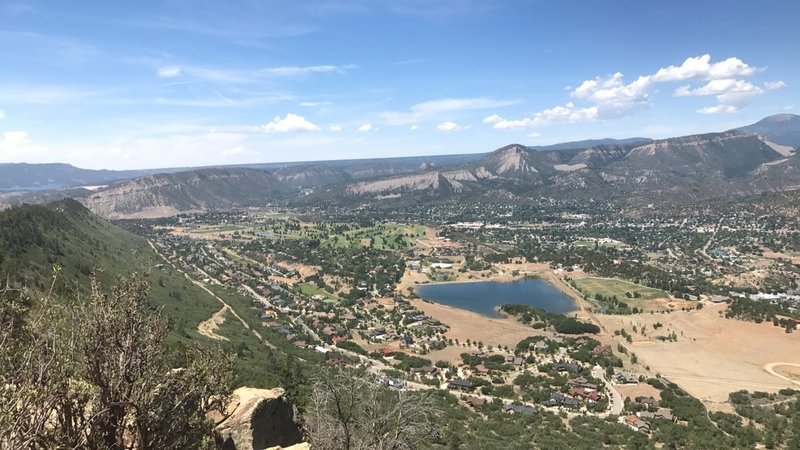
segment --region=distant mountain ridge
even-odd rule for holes
[[[59,189],[64,187],[101,185],[145,175],[154,171],[141,170],[121,171],[81,169],[68,164],[56,163],[50,164],[0,163],[0,191],[25,190],[34,191],[38,190]]]
[[[800,147],[800,115],[790,114],[776,114],[765,118],[751,125],[737,128],[735,130],[757,134],[762,136],[776,144],[794,147]]]
[[[645,139],[578,141],[547,149],[511,144],[489,153],[479,154],[300,163],[263,164],[252,167],[232,166],[150,175],[116,183],[92,192],[80,189],[41,192],[34,194],[1,194],[0,202],[46,201],[65,196],[77,198],[92,211],[109,218],[154,217],[182,213],[259,206],[271,203],[313,205],[316,201],[331,204],[368,203],[390,207],[393,201],[422,202],[457,197],[469,198],[480,196],[506,201],[524,201],[538,197],[588,199],[651,203],[655,198],[688,201],[727,195],[748,194],[769,190],[784,190],[800,188],[800,159],[793,148],[773,141],[788,142],[775,137],[791,136],[795,126],[800,131],[798,116],[780,115],[741,129],[655,140]],[[758,133],[746,131],[752,127],[762,130]]]
[[[634,138],[619,139],[609,138],[584,140],[580,141],[574,141],[542,146],[533,146],[529,148],[541,151],[568,150],[577,150],[586,149],[599,146],[612,145],[646,144],[653,141],[653,139],[641,137],[632,137]]]

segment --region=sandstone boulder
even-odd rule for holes
[[[218,448],[225,450],[261,450],[277,447],[288,447],[302,442],[302,431],[295,406],[284,396],[284,390],[279,388],[267,390],[243,387],[234,391],[225,419],[217,418],[218,424],[215,429]]]

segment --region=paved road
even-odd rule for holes
[[[708,259],[713,260],[713,258],[707,252],[708,248],[710,247],[720,228],[725,218],[726,217],[722,217],[717,224],[714,231],[709,239],[699,252]]]
[[[605,372],[601,366],[594,366],[592,369],[592,377],[603,380],[607,388],[610,395],[609,401],[610,405],[610,410],[608,414],[618,415],[621,414],[624,408],[624,401],[622,397],[610,381],[606,379]]]

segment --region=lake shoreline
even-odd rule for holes
[[[543,277],[526,275],[515,279],[506,281],[494,280],[482,280],[454,281],[431,283],[417,286],[414,291],[421,301],[445,306],[466,311],[477,314],[488,319],[498,319],[511,317],[499,310],[502,305],[513,304],[522,304],[538,308],[548,312],[567,316],[580,310],[580,305],[572,296],[560,289],[558,285]],[[481,288],[470,287],[468,293],[458,288],[460,286],[477,283],[485,284]],[[433,287],[439,293],[423,292]],[[500,301],[495,301],[498,297],[505,298]],[[526,281],[533,284],[526,285]]]

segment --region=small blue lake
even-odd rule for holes
[[[552,313],[566,314],[575,310],[576,306],[572,299],[548,282],[540,279],[529,278],[511,282],[473,282],[419,285],[416,290],[418,297],[434,302],[478,313],[486,316],[496,318],[503,316],[494,309],[498,306],[505,304],[522,304],[537,307]]]

